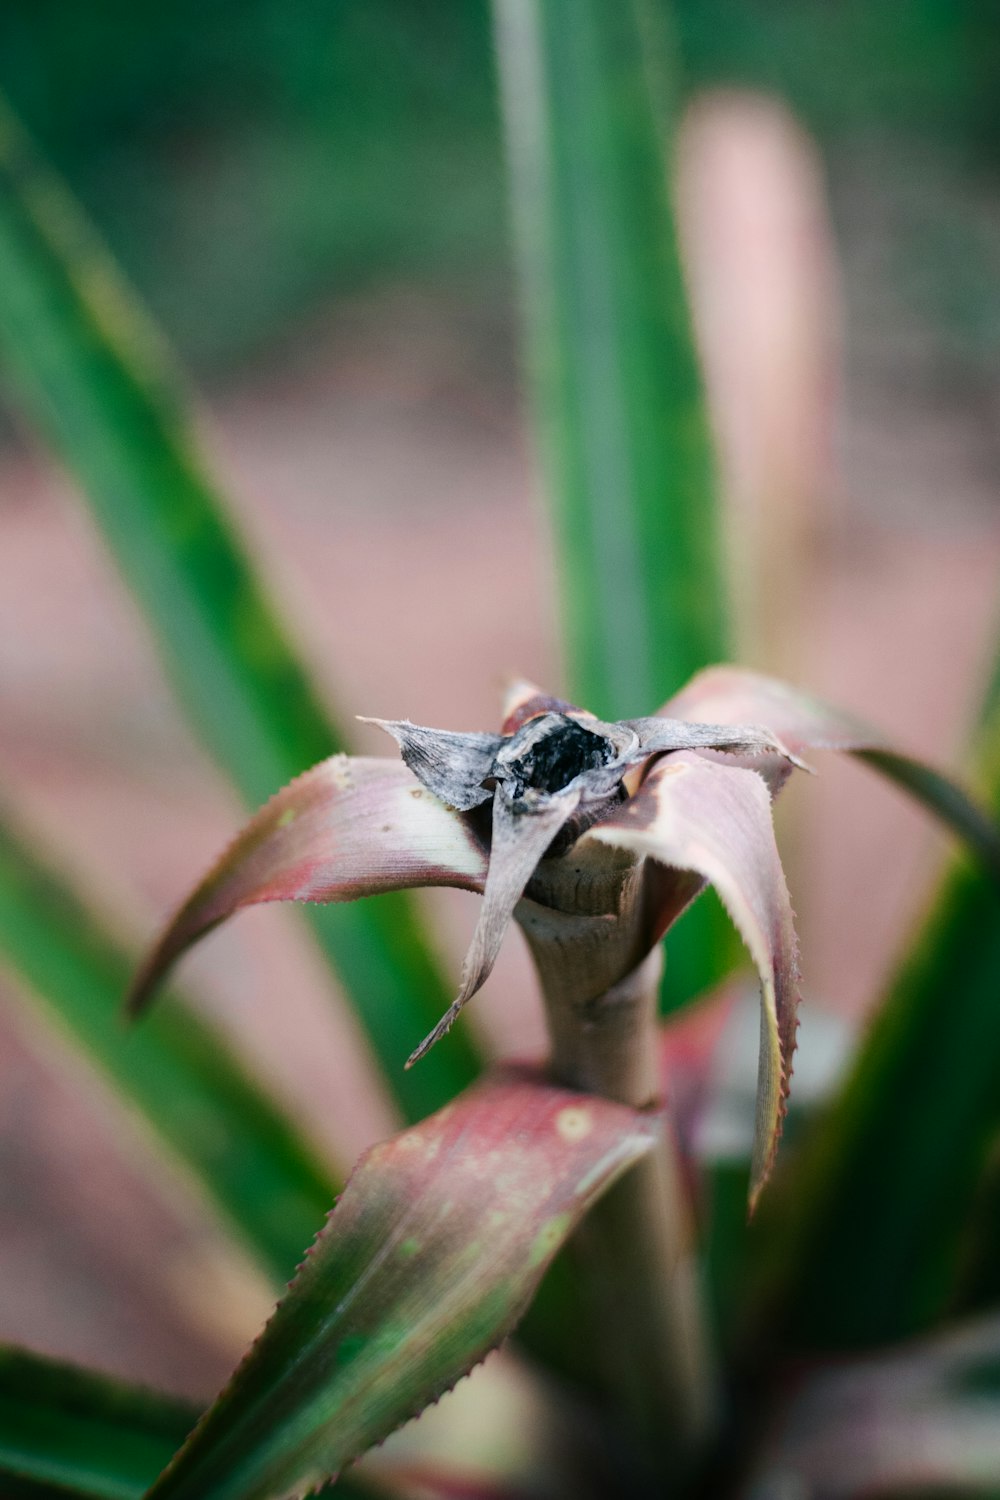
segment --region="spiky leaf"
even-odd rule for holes
[[[149,1500],[265,1500],[303,1494],[438,1397],[500,1342],[516,1323],[549,1262],[583,1213],[615,1178],[651,1148],[659,1133],[656,1119],[600,1099],[559,1089],[528,1073],[504,1073],[475,1087],[426,1121],[367,1153],[282,1303],[226,1390],[153,1490]]]
[[[660,882],[651,900],[654,928],[661,930],[683,910],[706,880],[714,885],[745,942],[760,976],[762,989],[761,1036],[750,1202],[753,1209],[773,1163],[788,1091],[798,1003],[798,969],[793,917],[772,827],[770,798],[763,779],[752,771],[708,761],[690,752],[666,755],[651,772],[634,798],[583,837],[634,851],[670,868],[670,878]]]
[[[420,885],[450,885],[481,892],[486,878],[486,853],[469,824],[422,787],[405,765],[388,760],[338,755],[321,762],[277,793],[248,823],[173,918],[132,984],[130,1009],[139,1011],[169,968],[191,944],[241,908],[268,901],[339,902]]]
[[[736,667],[718,665],[700,673],[662,707],[662,716],[685,719],[709,719],[714,723],[746,724],[753,721],[769,728],[793,753],[812,748],[846,751],[869,764],[912,795],[968,843],[994,875],[1000,879],[1000,825],[982,809],[951,778],[915,758],[896,750],[878,730],[838,709],[767,676]]]

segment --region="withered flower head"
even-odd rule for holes
[[[752,1199],[759,1193],[773,1160],[789,1081],[798,999],[798,969],[792,913],[771,824],[771,803],[807,746],[851,751],[900,783],[965,835],[1000,873],[1000,840],[996,829],[951,782],[919,762],[893,751],[868,728],[771,679],[727,666],[701,672],[655,716],[609,723],[524,683],[513,688],[500,734],[458,733],[375,719],[399,744],[403,761],[336,755],[301,775],[258,812],[174,917],[135,980],[129,1004],[138,1011],[175,960],[194,941],[243,906],[275,900],[337,902],[385,891],[430,885],[455,886],[481,893],[483,902],[455,1001],[408,1061],[411,1065],[439,1039],[489,975],[512,915],[529,922],[534,891],[544,872],[621,863],[623,849],[639,874],[638,895],[614,919],[630,928],[609,950],[625,968],[594,980],[606,989],[636,967],[707,882],[715,886],[747,947],[761,978],[762,1006],[757,1120],[752,1171]]]
[[[489,866],[482,909],[464,967],[459,995],[431,1033],[409,1057],[408,1066],[420,1058],[446,1031],[492,970],[507,926],[540,861],[566,852],[589,829],[626,799],[625,776],[655,756],[699,748],[757,757],[770,753],[790,765],[803,763],[770,732],[756,726],[702,724],[660,717],[605,723],[586,712],[542,695],[529,684],[522,684],[500,735],[460,734],[423,728],[404,721],[372,720],[398,740],[404,762],[427,789],[463,814],[492,800]]]

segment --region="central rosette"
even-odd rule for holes
[[[580,776],[607,766],[617,759],[618,751],[612,741],[564,714],[550,713],[531,720],[502,745],[493,763],[490,774],[506,787],[512,799],[518,800],[530,793],[552,795],[563,791]]]

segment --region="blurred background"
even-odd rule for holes
[[[488,7],[485,1],[202,0],[146,9],[111,0],[6,0],[0,11],[0,85],[88,211],[199,385],[210,449],[240,529],[260,556],[316,674],[347,720],[355,711],[470,729],[492,725],[505,671],[559,683],[548,550],[518,372],[517,329]],[[875,719],[905,745],[956,763],[994,650],[1000,539],[1000,26],[989,0],[783,0],[674,0],[676,69],[686,110],[672,147],[688,273],[719,442],[744,657]],[[241,816],[232,795],[182,725],[140,619],[75,494],[4,402],[0,432],[0,777],[3,797],[141,943],[230,834]],[[200,1396],[222,1377],[256,1325],[267,1296],[187,1197],[150,1188],[141,1139],[50,1036],[41,1037],[6,981],[0,988],[0,1335]],[[819,782],[797,788],[785,819],[809,1000],[854,1024],[863,1016],[942,851],[926,824],[862,771],[824,761]],[[249,913],[192,959],[188,970],[211,1012],[341,1164],[393,1123],[377,1085],[355,1066],[361,1047],[288,913]],[[543,1040],[524,958],[515,940],[474,1011],[503,1051],[537,1051]],[[431,900],[454,973],[475,913],[472,897]],[[357,748],[387,749],[359,727]]]

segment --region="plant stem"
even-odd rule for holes
[[[682,1185],[674,1137],[668,1126],[661,1149],[625,1176],[591,1213],[575,1239],[584,1265],[584,1280],[619,1410],[660,1481],[676,1483],[689,1474],[713,1416],[711,1366],[690,1239],[689,1211]],[[551,1069],[561,1083],[644,1109],[661,1103],[657,1009],[662,950],[646,954],[642,908],[642,866],[629,856],[582,853],[579,845],[561,859],[544,860],[518,913],[540,976],[552,1046]]]

